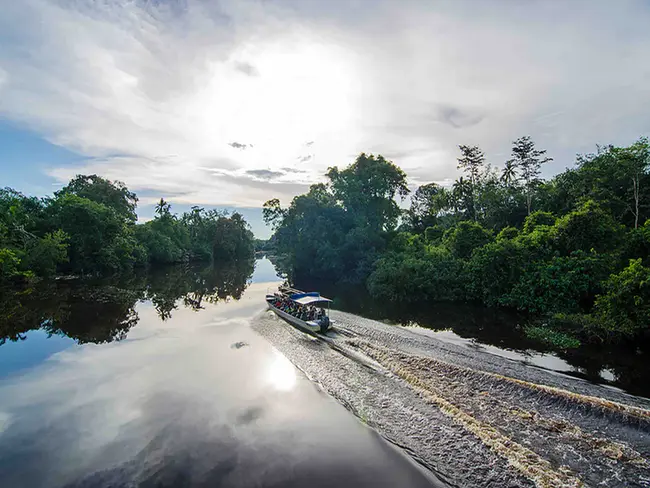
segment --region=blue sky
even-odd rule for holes
[[[194,205],[242,210],[258,236],[269,236],[259,210],[264,201],[277,196],[284,204],[322,178],[328,166],[349,164],[359,152],[381,153],[406,170],[411,187],[432,181],[449,185],[457,176],[457,144],[480,144],[492,165],[499,168],[508,157],[511,141],[527,133],[555,160],[544,169],[547,178],[573,164],[576,153],[593,151],[596,144],[628,144],[650,132],[650,28],[650,9],[644,0],[575,0],[571,2],[453,1],[384,0],[350,1],[173,0],[152,2],[143,0],[26,0],[4,4],[0,24],[0,183],[31,194],[48,195],[78,173],[94,173],[124,182],[140,196],[140,217],[151,218],[153,205],[162,195],[180,212]]]

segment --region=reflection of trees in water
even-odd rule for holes
[[[180,302],[185,306],[197,310],[203,308],[203,304],[240,298],[247,286],[254,269],[253,259],[229,263],[216,263],[207,267],[181,266],[166,267],[99,280],[83,280],[42,282],[25,290],[0,290],[0,345],[8,341],[25,340],[28,330],[41,329],[52,335],[65,335],[81,343],[103,343],[123,339],[139,319],[135,307],[140,300],[151,300],[160,318],[164,320],[169,318]]]

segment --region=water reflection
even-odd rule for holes
[[[0,375],[0,470],[3,487],[119,487],[128,486],[321,487],[332,486],[413,487],[440,486],[434,479],[364,426],[345,409],[317,389],[248,325],[265,307],[264,297],[269,283],[250,283],[252,267],[216,270],[174,268],[143,276],[122,277],[96,283],[54,283],[6,301],[22,320],[12,325],[8,313],[3,319],[6,342],[0,349],[0,358],[16,345],[28,353],[33,338],[45,333],[34,328],[42,327],[50,333],[71,335],[76,344],[27,369]]]
[[[292,389],[296,382],[296,370],[292,363],[284,356],[278,352],[277,352],[268,368],[268,377],[270,382],[277,390],[284,391],[288,391]]]
[[[5,290],[0,297],[0,346],[9,341],[22,341],[27,339],[29,331],[40,329],[50,335],[67,336],[80,344],[89,343],[106,343],[125,338],[128,333],[139,321],[136,303],[150,301],[161,320],[171,319],[173,311],[182,306],[194,310],[202,310],[206,304],[240,298],[250,281],[254,268],[254,260],[249,260],[205,266],[174,266],[152,269],[105,279],[83,280],[61,280],[42,282],[26,290],[16,291]]]

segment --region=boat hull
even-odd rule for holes
[[[274,306],[269,300],[267,300],[268,308],[281,318],[298,328],[311,333],[318,333],[325,332],[321,330],[321,325],[315,322],[307,322],[283,311]]]

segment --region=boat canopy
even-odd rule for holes
[[[318,302],[332,302],[332,300],[321,296],[317,292],[305,293],[291,295],[290,299],[302,305],[306,305]]]

